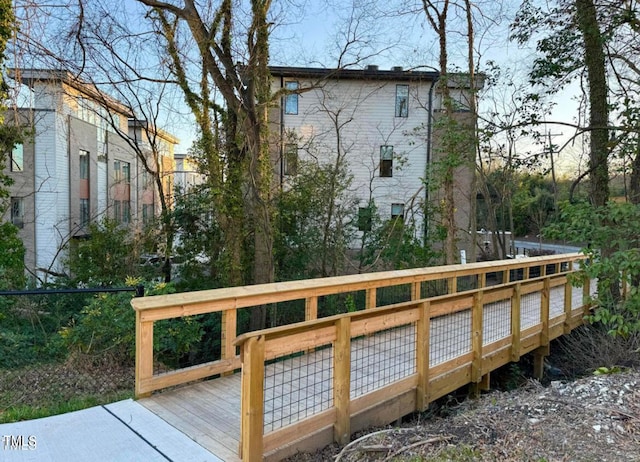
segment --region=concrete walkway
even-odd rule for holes
[[[138,403],[130,399],[124,401],[45,418],[0,425],[0,462],[27,461],[47,462],[52,461],[68,462],[81,461],[120,461],[124,462],[137,461],[154,462],[181,461],[190,462],[194,461],[223,462],[221,460]]]

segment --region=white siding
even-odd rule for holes
[[[56,259],[58,250],[68,235],[68,198],[69,176],[68,156],[66,152],[66,139],[65,135],[66,123],[63,117],[58,116],[52,112],[44,112],[40,117],[35,138],[35,241],[36,267],[55,270],[59,270],[60,261]]]
[[[427,162],[427,147],[428,103],[430,82],[365,81],[358,79],[328,82],[323,88],[300,93],[298,115],[284,114],[284,124],[286,129],[294,131],[301,139],[299,143],[301,158],[307,153],[307,159],[318,158],[328,162],[335,158],[337,150],[337,126],[339,126],[341,150],[346,157],[349,168],[354,177],[353,194],[359,198],[361,206],[366,205],[370,194],[374,200],[383,219],[391,217],[391,203],[405,203],[405,216],[409,216],[411,203],[416,211],[425,201],[424,180]],[[408,117],[395,117],[396,84],[409,84],[409,106]],[[392,145],[394,151],[393,172],[393,176],[381,178],[379,172],[381,145]],[[423,225],[421,213],[416,222],[418,233]],[[310,82],[300,81],[300,87],[310,86]]]

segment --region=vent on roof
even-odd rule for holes
[[[366,70],[371,71],[376,71],[380,68],[379,67],[378,65],[368,65],[366,68]]]
[[[401,66],[394,66],[393,68],[392,66],[392,71],[398,72],[402,72],[403,71],[403,67]]]

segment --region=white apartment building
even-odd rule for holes
[[[20,69],[11,71],[11,76],[29,90],[28,103],[18,109],[20,121],[30,132],[24,144],[15,147],[4,168],[14,181],[10,189],[11,207],[4,219],[9,219],[20,228],[20,235],[26,247],[25,265],[30,272],[43,281],[50,275],[63,272],[63,250],[72,240],[87,237],[87,224],[106,215],[125,225],[141,223],[143,218],[158,213],[157,193],[130,143],[119,134],[135,136],[136,126],[131,113],[125,106],[64,71],[29,69]],[[163,137],[165,148],[161,164],[168,174],[173,171],[173,149],[178,140],[168,134]],[[167,176],[169,185],[173,181]]]
[[[423,209],[426,202],[438,200],[437,193],[429,192],[425,180],[437,143],[434,124],[442,105],[437,72],[406,71],[398,67],[381,71],[376,65],[360,70],[272,67],[273,92],[285,89],[290,92],[281,98],[277,113],[272,114],[280,142],[280,158],[277,170],[282,184],[286,185],[288,175],[294,174],[296,159],[316,160],[333,163],[337,155],[343,156],[354,180],[353,191],[359,202],[359,215],[366,214],[370,200],[374,201],[382,219],[400,217],[405,220],[412,220],[421,239],[426,238]],[[471,244],[468,237],[470,201],[471,169],[458,172],[456,180],[456,218],[458,222],[460,248],[467,250]],[[453,98],[457,101],[461,114],[468,113],[464,102],[469,90],[450,83]]]

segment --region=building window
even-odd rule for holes
[[[117,200],[114,200],[113,213],[114,219],[117,223],[121,223],[121,218],[122,202]]]
[[[15,172],[22,172],[24,168],[24,163],[23,144],[16,144],[12,150],[10,157],[10,171]]]
[[[290,114],[294,115],[298,114],[298,99],[299,95],[296,93],[292,93],[285,96],[285,114]],[[285,89],[292,91],[296,91],[299,87],[299,83],[296,81],[287,81],[285,84]]]
[[[143,204],[142,207],[142,216],[143,224],[147,224],[151,223],[154,216],[154,208],[153,204]]]
[[[381,145],[380,148],[380,177],[393,177],[393,146],[387,145]]]
[[[130,182],[130,163],[122,161],[116,160],[114,163],[114,180],[117,182],[123,181],[129,184]]]
[[[396,85],[395,115],[397,117],[408,117],[409,85]]]
[[[372,211],[371,207],[360,207],[358,211],[358,231],[371,231],[372,225]]]
[[[24,202],[23,198],[19,197],[11,197],[11,220],[14,225],[19,228],[23,228],[24,224]]]
[[[130,208],[130,202],[128,201],[123,201],[122,204],[122,217],[121,222],[125,224],[129,224],[130,222],[131,217]]]
[[[283,175],[294,175],[297,173],[298,163],[298,146],[295,144],[286,144],[284,149],[283,164]]]
[[[89,152],[84,150],[79,150],[79,175],[80,179],[89,180]]]
[[[393,203],[391,206],[391,218],[393,219],[397,219],[404,220],[404,204],[400,203]]]
[[[89,224],[90,216],[90,206],[88,198],[80,198],[80,226],[85,227]]]

